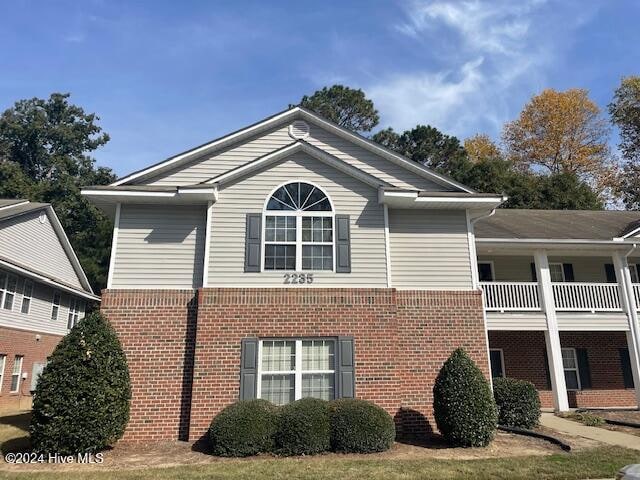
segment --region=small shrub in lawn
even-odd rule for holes
[[[339,399],[330,403],[331,411],[331,440],[332,447],[335,451],[349,453],[366,453],[386,451],[392,446],[395,438],[395,427],[393,419],[384,409],[370,402],[356,399]]]
[[[493,382],[493,390],[498,412],[498,423],[504,426],[524,428],[529,429],[537,425],[541,414],[539,396],[534,386],[531,382],[510,378],[496,378]]]
[[[241,457],[271,452],[274,450],[274,439],[278,423],[278,407],[265,400],[258,399],[254,400],[240,401],[226,407],[213,419],[208,432],[208,436],[212,451],[215,455],[231,457]]]
[[[497,425],[497,411],[494,399],[488,382],[480,370],[461,347],[452,353],[439,372],[433,389],[434,397],[434,414],[438,428],[445,439],[452,445],[466,447],[480,447],[488,445],[494,437]]]
[[[94,312],[83,319],[64,337],[55,349],[41,375],[35,391],[30,429],[31,440],[34,450],[41,453],[57,453],[65,455],[95,452],[105,448],[121,437],[129,418],[130,382],[126,359],[114,330],[99,312]]]
[[[311,455],[327,451],[330,447],[331,433],[329,403],[323,400],[311,398],[304,398],[282,407],[280,412],[276,437],[276,452],[283,455]]]
[[[600,426],[606,423],[605,422],[604,418],[594,414],[584,412],[578,413],[572,415],[571,417],[582,423],[587,426]]]

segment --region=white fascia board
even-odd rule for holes
[[[476,238],[476,242],[479,243],[514,244],[542,244],[579,245],[607,245],[617,247],[636,245],[639,242],[622,242],[614,240],[602,240],[580,239],[531,239],[509,238]]]
[[[169,198],[177,196],[177,192],[153,192],[147,191],[125,190],[96,190],[84,189],[80,191],[82,195],[91,197],[92,196],[123,197],[121,196],[136,197],[145,197],[150,198],[154,197],[165,198]]]
[[[614,240],[619,241],[621,241],[630,237],[633,236],[638,235],[636,234],[640,233],[640,227],[639,227],[635,229],[626,234],[621,237],[614,237]]]
[[[57,289],[88,299],[95,301],[101,301],[100,297],[92,293],[76,289],[55,281],[49,278],[0,259],[0,266],[15,273],[25,276],[37,282],[45,284]]]
[[[0,210],[4,210],[13,208],[24,205],[30,203],[29,200],[25,200],[25,201],[1,207],[0,206]]]
[[[458,197],[436,196],[420,196],[418,191],[384,191],[384,189],[379,189],[379,203],[386,204],[398,208],[437,208],[476,209],[493,209],[497,207],[505,201],[506,197],[499,196],[491,197]]]

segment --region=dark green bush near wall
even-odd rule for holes
[[[494,437],[497,424],[497,411],[494,399],[488,382],[480,370],[461,347],[453,352],[441,369],[436,379],[433,391],[434,395],[434,414],[438,428],[445,439],[452,445],[466,447],[480,447],[488,445]]]
[[[274,448],[274,438],[278,423],[278,407],[265,400],[257,399],[255,400],[240,401],[226,407],[213,419],[208,432],[208,437],[214,454],[219,456],[240,457],[272,452]]]
[[[498,412],[498,424],[505,426],[527,428],[531,428],[537,425],[541,414],[539,396],[533,384],[526,381],[509,378],[496,378],[493,382],[493,390]]]
[[[311,398],[303,398],[281,408],[276,436],[276,452],[283,455],[311,455],[330,450],[331,432],[329,402],[323,400]]]
[[[392,417],[382,408],[370,402],[356,399],[339,399],[330,403],[331,413],[331,443],[333,451],[349,453],[366,453],[386,451],[392,446],[395,439],[395,425]]]
[[[30,430],[32,446],[36,452],[69,455],[83,452],[97,452],[121,438],[129,418],[130,382],[126,359],[114,330],[99,312],[94,312],[79,322],[60,342],[52,354],[38,382],[34,398]]]

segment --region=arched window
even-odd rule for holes
[[[324,191],[313,184],[299,181],[286,184],[276,189],[267,200],[264,213],[264,270],[334,270],[334,233],[334,213],[331,201]]]

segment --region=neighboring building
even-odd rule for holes
[[[538,224],[544,236],[523,238],[500,222],[502,211],[486,219],[505,199],[499,195],[481,194],[298,107],[124,177],[108,187],[89,187],[82,192],[115,220],[108,289],[103,292],[102,309],[118,332],[128,357],[133,391],[131,418],[125,437],[131,440],[200,438],[217,412],[237,399],[264,398],[283,404],[308,395],[327,399],[355,396],[377,402],[393,415],[401,434],[433,431],[432,388],[440,367],[454,349],[463,345],[488,377],[491,372],[533,379],[547,405],[567,409],[566,383],[575,387],[575,377],[587,378],[581,365],[588,356],[592,375],[572,401],[632,405],[635,400],[633,388],[628,391],[627,364],[637,367],[634,300],[621,295],[629,316],[617,311],[577,313],[565,324],[552,296],[583,284],[555,284],[555,256],[550,264],[546,254],[609,256],[620,273],[630,273],[625,256],[633,240],[599,242],[587,228],[578,250],[525,212],[513,222],[532,229]],[[540,282],[512,288],[493,281],[495,275],[531,274],[530,260],[524,262],[524,274],[506,255],[534,256]],[[612,303],[619,297],[615,278],[610,284],[583,287],[589,300],[604,292]],[[503,302],[526,301],[524,311],[504,308]],[[552,375],[544,376],[545,336]],[[561,341],[576,354],[563,363]],[[625,347],[631,351],[630,361],[618,359]],[[582,393],[588,389],[607,389],[606,395]],[[477,265],[476,245],[487,262]],[[591,308],[590,300],[566,308]],[[546,389],[546,378],[551,378],[556,396]],[[628,214],[626,224],[640,219],[640,214]],[[634,288],[622,278],[623,293]],[[488,292],[484,309],[481,283]],[[574,277],[582,275],[576,260]],[[531,318],[542,318],[532,327]]]
[[[83,317],[87,302],[100,300],[93,293],[77,258],[52,207],[48,204],[18,200],[0,199],[0,411],[28,409],[31,404],[31,393],[49,356],[59,341],[79,319]]]

